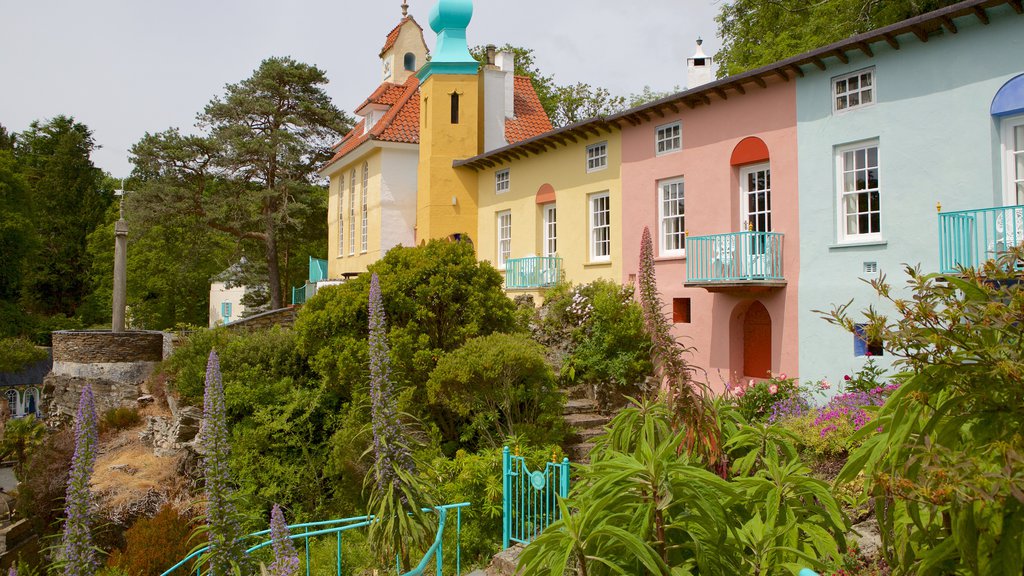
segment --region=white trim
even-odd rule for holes
[[[541,205],[542,215],[542,247],[541,254],[545,257],[554,257],[557,253],[557,206],[555,202],[552,202]]]
[[[360,219],[361,223],[360,240],[360,253],[365,254],[368,249],[368,189],[369,175],[368,162],[364,161],[362,168],[362,177],[360,203]]]
[[[509,167],[504,169],[495,171],[495,194],[504,194],[510,190],[510,171]]]
[[[877,101],[878,97],[877,88],[877,76],[874,65],[842,75],[831,78],[829,86],[831,105],[833,114],[841,114],[873,106]],[[855,77],[858,81],[858,88],[851,92],[848,88],[841,95],[837,93],[836,87],[839,82],[847,82]],[[864,90],[861,75],[870,74],[870,87]],[[848,105],[849,95],[857,94],[858,104]],[[840,109],[837,102],[840,97],[847,98],[846,106]],[[869,93],[871,101],[867,103],[862,102],[865,92]]]
[[[658,223],[658,249],[660,257],[678,257],[685,256],[685,181],[683,177],[657,181]],[[679,199],[684,203],[682,213],[666,215],[666,203],[671,202],[666,197],[667,192],[678,184]],[[681,220],[682,230],[669,230],[667,225],[677,219]],[[670,236],[676,237],[681,240],[682,248],[668,248],[673,242],[669,241]]]
[[[680,121],[676,121],[655,127],[655,152],[657,156],[673,153],[682,150],[682,133]],[[662,139],[661,132],[673,128],[678,128],[679,136],[673,135]],[[666,146],[665,150],[658,150],[662,142],[669,142],[678,139],[677,146],[670,148]]]
[[[739,172],[740,188],[740,231],[744,231],[749,229],[749,196],[750,192],[747,188],[746,182],[750,174],[763,171],[767,173],[768,182],[766,188],[767,195],[765,212],[767,213],[767,220],[766,229],[760,231],[767,232],[772,231],[771,219],[772,209],[771,198],[772,192],[770,180],[770,162],[764,162],[766,163],[754,164],[741,167]]]
[[[511,210],[504,210],[496,213],[496,261],[498,270],[505,270],[507,262],[511,256],[512,225],[511,216]],[[507,222],[503,223],[503,219],[507,219]],[[507,232],[507,236],[503,234]]]
[[[372,152],[377,149],[393,149],[414,151],[418,151],[420,145],[416,144],[382,141],[371,137],[355,148],[347,153],[339,159],[333,161],[321,168],[318,174],[325,177],[330,177],[339,171],[343,171],[359,161],[364,156]],[[341,160],[345,160],[344,164]]]
[[[586,147],[585,160],[586,172],[589,173],[605,170],[608,166],[608,141],[603,141],[598,143],[590,145]],[[595,151],[600,148],[604,150],[602,154],[591,157],[591,150]],[[592,159],[595,165],[591,167]],[[596,163],[600,161],[600,165]]]
[[[1024,198],[1018,198],[1016,187],[1017,179],[1014,149],[1014,129],[1024,126],[1024,114],[1003,119],[1001,124],[1002,140],[1001,144],[1003,171],[1002,185],[1003,189],[1003,202],[1005,206],[1010,206],[1024,204]],[[1024,180],[1024,172],[1019,175]],[[1022,148],[1024,150],[1024,142],[1021,142]]]
[[[834,152],[835,185],[837,237],[837,244],[874,242],[883,240],[882,229],[884,197],[884,183],[882,183],[881,156],[880,144],[878,139],[872,139],[835,147]],[[846,209],[844,195],[845,170],[844,153],[871,148],[875,148],[877,152],[876,172],[878,200],[879,228],[878,232],[872,232],[849,234],[846,229]]]
[[[589,262],[607,262],[611,260],[611,224],[612,220],[609,191],[591,194],[588,197]],[[596,205],[599,200],[605,200],[604,223],[597,224],[597,216]],[[607,245],[605,254],[598,254],[597,246],[599,242]],[[607,231],[604,238],[598,239],[599,233],[602,229]]]

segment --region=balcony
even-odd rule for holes
[[[518,289],[531,289],[551,287],[558,283],[561,277],[562,259],[558,257],[527,257],[525,258],[510,259],[506,262],[505,277],[505,288],[509,290]]]
[[[741,290],[756,291],[776,289],[786,286],[786,281],[783,275],[783,233],[746,231],[731,233],[686,237],[686,287],[702,287],[711,292]]]
[[[976,268],[1005,251],[1024,242],[1024,205],[1011,206],[939,213],[939,250],[940,272],[945,273],[956,273],[959,268]]]

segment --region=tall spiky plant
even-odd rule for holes
[[[205,485],[208,540],[210,547],[205,559],[209,564],[210,576],[226,576],[244,561],[244,549],[240,540],[242,533],[232,501],[233,492],[229,468],[230,440],[227,426],[224,391],[218,357],[215,351],[211,351],[208,361],[205,385],[203,418],[197,440],[203,459]]]
[[[290,533],[280,506],[276,502],[272,508],[270,526],[274,561],[267,567],[266,576],[293,576],[298,572],[300,565],[300,560],[294,545],[290,537]]]
[[[642,236],[639,269],[639,297],[644,317],[644,324],[652,340],[651,357],[660,391],[664,393],[674,415],[674,424],[686,430],[680,449],[692,455],[699,455],[705,458],[710,466],[721,472],[725,471],[722,458],[721,443],[721,433],[715,416],[707,387],[692,377],[692,370],[683,355],[685,350],[671,334],[671,327],[662,310],[662,303],[657,289],[652,240],[649,229],[645,226]]]
[[[373,474],[367,476],[366,483],[371,486],[369,506],[376,519],[370,527],[368,536],[372,546],[378,553],[380,561],[389,565],[397,559],[399,565],[405,567],[409,565],[412,550],[423,546],[427,539],[428,523],[420,508],[426,500],[424,488],[416,478],[409,433],[399,416],[395,391],[390,376],[390,355],[386,329],[386,320],[379,278],[373,272],[369,292],[369,343],[372,450],[374,458]]]
[[[93,506],[93,500],[89,485],[97,454],[98,433],[97,418],[91,384],[86,384],[82,390],[74,424],[75,448],[67,485],[64,529],[62,542],[61,559],[64,565],[64,574],[68,576],[93,576],[98,566],[90,531],[90,517]]]

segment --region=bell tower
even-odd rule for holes
[[[482,152],[483,132],[483,109],[479,65],[469,52],[466,33],[473,11],[472,0],[439,0],[430,13],[430,27],[438,35],[433,57],[416,74],[420,81],[420,134],[417,203],[417,244],[421,241],[475,233],[477,229],[477,179],[474,172],[453,168],[453,161],[474,156]]]

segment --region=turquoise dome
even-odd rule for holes
[[[465,29],[469,26],[473,12],[472,0],[438,0],[440,1],[432,7],[429,17],[429,23],[431,28],[435,33],[439,34],[446,29]]]

